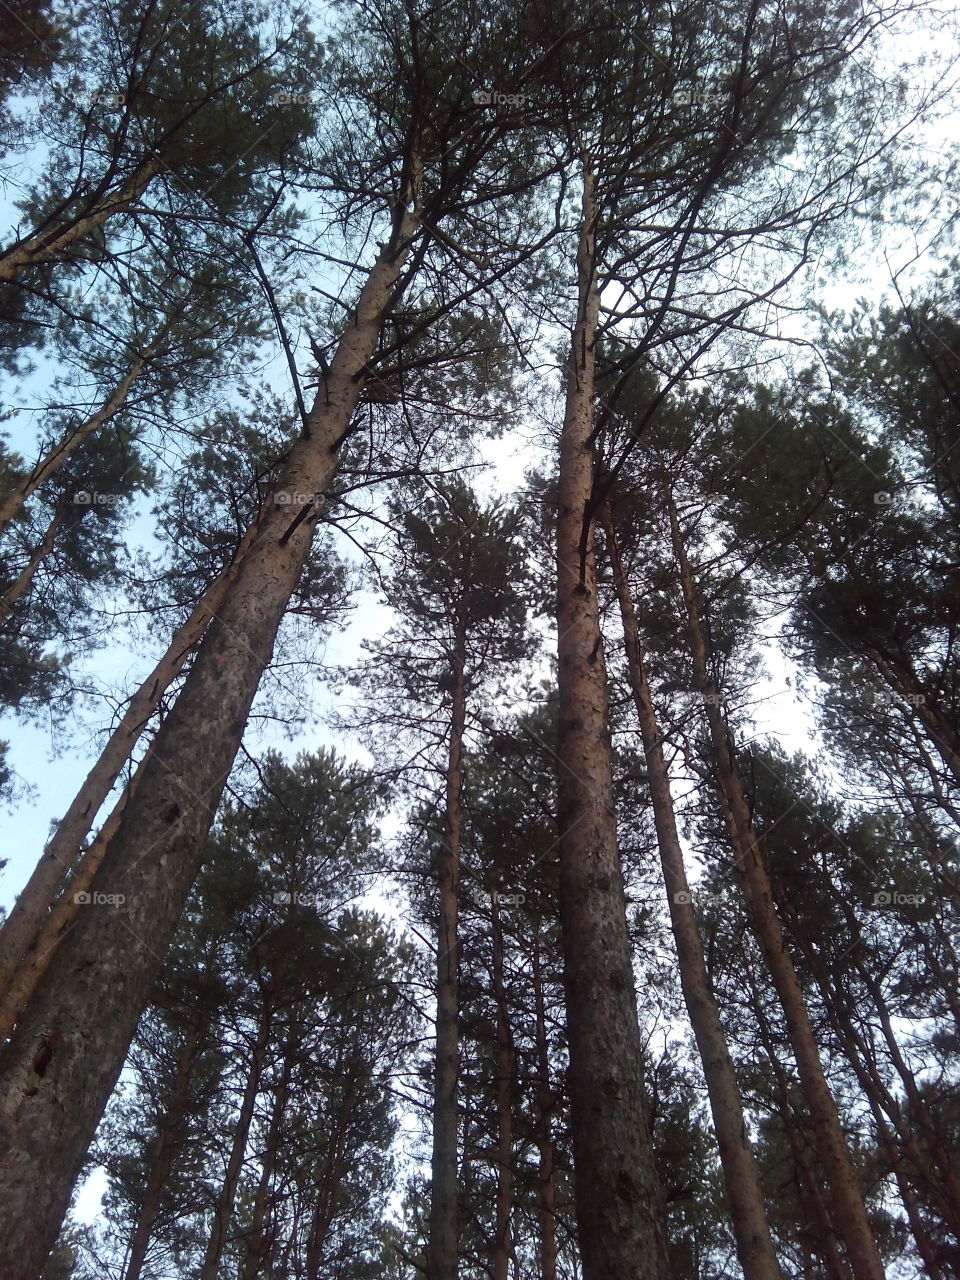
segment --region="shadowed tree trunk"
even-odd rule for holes
[[[557,597],[559,716],[558,762],[560,903],[564,953],[577,1225],[585,1280],[664,1280],[669,1275],[661,1193],[653,1160],[614,801],[606,674],[599,619],[592,523],[588,517],[594,477],[592,446],[595,350],[599,305],[595,268],[596,212],[593,175],[585,158],[583,203],[577,255],[578,308],[567,368],[566,405],[560,447],[557,542]]]
[[[550,1064],[547,1037],[539,932],[535,937],[532,958],[532,975],[535,1005],[537,1064],[537,1118],[536,1137],[538,1153],[538,1207],[540,1280],[556,1280],[557,1272],[556,1220],[556,1195],[554,1177],[555,1156],[551,1128],[551,1119],[553,1111],[553,1094],[550,1083]]]
[[[783,1010],[805,1100],[816,1132],[830,1188],[837,1225],[855,1280],[884,1280],[884,1270],[835,1103],[825,1077],[803,992],[787,947],[773,901],[772,890],[736,764],[734,749],[721,706],[719,691],[709,672],[706,642],[694,582],[672,493],[664,486],[673,546],[680,572],[695,686],[703,698],[724,806],[724,820],[755,933]]]
[[[451,723],[446,774],[445,821],[442,844],[437,856],[439,892],[439,923],[437,945],[437,999],[431,1194],[427,1280],[457,1280],[458,1220],[458,1113],[457,1108],[459,985],[458,899],[462,819],[461,807],[463,738],[466,713],[466,640],[462,629],[456,637],[453,658]]]
[[[513,1134],[511,1096],[513,1079],[514,1055],[505,982],[503,937],[499,901],[494,897],[491,906],[493,969],[493,990],[496,1006],[497,1138],[497,1190],[495,1212],[495,1232],[492,1255],[492,1280],[507,1280],[511,1251],[511,1220],[513,1181]]]
[[[680,972],[681,987],[703,1067],[738,1254],[746,1280],[782,1280],[772,1241],[752,1147],[748,1138],[739,1087],[706,966],[697,918],[686,876],[661,734],[642,658],[636,613],[609,511],[604,516],[604,532],[622,619],[629,680],[640,724],[658,844]]]

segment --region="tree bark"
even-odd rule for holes
[[[147,753],[91,845],[83,854],[61,897],[53,906],[36,937],[0,998],[0,1042],[6,1039],[25,1008],[37,984],[51,962],[57,946],[75,920],[104,858],[110,840],[119,828],[121,817],[140,777],[147,758]]]
[[[753,1150],[747,1132],[739,1087],[705,961],[697,918],[686,875],[662,738],[642,658],[636,612],[609,511],[604,516],[605,540],[614,578],[623,629],[629,680],[640,724],[659,851],[678,960],[681,986],[703,1067],[739,1260],[746,1280],[783,1280],[770,1233]]]
[[[0,534],[4,531],[32,494],[42,483],[59,469],[85,440],[106,423],[124,406],[133,385],[146,363],[144,356],[137,355],[127,372],[97,411],[78,427],[68,433],[40,459],[29,474],[0,504]]]
[[[202,861],[205,842],[261,677],[270,660],[280,622],[307,559],[322,500],[358,399],[365,369],[375,350],[418,220],[419,167],[412,164],[408,188],[400,194],[394,231],[372,268],[308,417],[303,435],[289,453],[275,499],[254,538],[206,635],[177,701],[158,731],[154,753],[94,883],[104,893],[124,894],[124,901],[106,910],[89,910],[64,940],[0,1060],[0,1192],[11,1226],[0,1243],[0,1273],[10,1280],[35,1280],[62,1220],[75,1179]]]
[[[807,1106],[817,1133],[835,1209],[837,1224],[855,1280],[884,1280],[884,1271],[834,1099],[826,1080],[804,997],[774,905],[771,886],[737,768],[730,732],[723,715],[719,691],[709,671],[706,644],[694,582],[672,493],[664,486],[674,551],[679,568],[687,621],[695,688],[702,693],[724,806],[724,820],[755,933],[783,1010]]]
[[[238,1280],[254,1280],[264,1266],[270,1242],[264,1228],[269,1202],[269,1190],[276,1162],[288,1093],[294,1048],[294,1035],[292,1030],[286,1038],[282,1068],[274,1099],[269,1126],[261,1159],[261,1170],[254,1198],[250,1228],[245,1235],[243,1259],[239,1271]]]
[[[185,622],[176,631],[164,655],[130,699],[121,718],[43,852],[35,868],[0,929],[0,991],[4,992],[4,1009],[14,998],[8,993],[22,960],[33,943],[64,879],[74,863],[102,805],[106,799],[165,693],[180,673],[223,602],[243,556],[258,529],[261,515],[245,533],[234,559],[211,583]],[[9,1026],[4,1026],[3,1035],[9,1034]]]
[[[64,521],[69,504],[66,498],[61,498],[49,522],[42,538],[31,554],[29,560],[16,579],[6,590],[0,598],[0,625],[4,624],[11,616],[15,603],[27,592],[40,565],[53,548],[57,534]]]
[[[98,200],[88,212],[49,228],[42,228],[0,252],[0,282],[10,282],[28,268],[48,261],[100,226],[112,215],[129,207],[142,193],[164,166],[164,162],[158,157],[148,157],[140,162],[132,174],[113,194],[109,194]]]
[[[578,307],[567,370],[566,405],[560,447],[559,502],[557,533],[557,596],[559,715],[558,767],[560,894],[570,1066],[571,1113],[577,1220],[584,1280],[664,1280],[669,1275],[662,1198],[653,1159],[622,874],[617,843],[606,675],[598,608],[592,522],[589,511],[594,475],[592,448],[595,349],[599,307],[595,262],[596,212],[593,175],[585,161],[583,203],[577,255]]]
[[[458,1225],[458,1130],[457,1085],[458,1078],[459,960],[458,918],[461,827],[462,754],[466,712],[466,638],[461,630],[456,638],[452,666],[452,707],[445,792],[445,829],[437,860],[439,888],[439,924],[437,944],[437,1000],[431,1193],[427,1280],[457,1280]]]

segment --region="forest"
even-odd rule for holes
[[[960,1280],[960,11],[929,0],[3,0],[0,30],[0,1280]]]

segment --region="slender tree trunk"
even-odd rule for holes
[[[466,711],[465,667],[466,661],[466,640],[462,632],[457,636],[453,658],[452,683],[452,710],[446,775],[445,826],[442,845],[437,857],[439,889],[439,928],[437,946],[436,1064],[434,1081],[432,1171],[427,1280],[457,1280],[458,1226],[458,1129],[457,1084],[458,1077],[459,961],[458,915],[461,826],[462,753]]]
[[[135,201],[165,165],[159,157],[149,157],[141,161],[130,177],[113,193],[105,195],[86,213],[52,227],[44,226],[25,239],[19,241],[0,252],[0,282],[10,282],[29,267],[41,264],[62,253],[74,243],[102,225],[110,216],[127,208]]]
[[[400,194],[395,231],[373,265],[308,418],[302,438],[291,448],[275,497],[206,635],[176,703],[159,728],[152,758],[94,882],[100,890],[124,895],[124,901],[106,910],[89,910],[64,940],[0,1060],[0,1199],[11,1224],[0,1242],[0,1272],[9,1280],[34,1280],[57,1234],[78,1172],[202,860],[205,841],[242,736],[259,681],[270,660],[279,625],[308,556],[322,501],[359,396],[365,369],[375,350],[419,218],[415,208],[420,172],[413,163],[409,188]]]
[[[867,641],[865,645],[866,655],[889,686],[910,702],[914,714],[923,725],[955,784],[960,784],[960,730],[929,698],[928,692],[909,663],[885,654],[880,645]]]
[[[148,750],[96,837],[82,856],[61,897],[53,906],[36,937],[0,998],[0,1041],[5,1040],[25,1008],[37,984],[51,962],[57,946],[73,923],[88,897],[94,879],[103,861],[110,840],[119,828],[121,817],[140,777],[149,754]]]
[[[498,1130],[497,1153],[497,1190],[495,1212],[495,1232],[492,1254],[492,1280],[507,1280],[512,1245],[510,1232],[513,1191],[513,1131],[512,1092],[514,1057],[504,970],[504,948],[499,903],[495,897],[491,911],[493,966],[493,992],[496,1005],[497,1122]]]
[[[207,1014],[197,1019],[189,1030],[179,1055],[173,1087],[164,1114],[160,1119],[151,1157],[150,1170],[143,1199],[130,1243],[124,1280],[140,1280],[161,1202],[177,1147],[182,1137],[182,1128],[189,1101],[189,1084],[194,1065],[203,1045],[211,1015]]]
[[[595,265],[596,212],[593,176],[585,162],[583,208],[577,256],[578,308],[567,370],[566,406],[560,448],[557,542],[557,600],[559,712],[558,770],[560,889],[570,1067],[571,1113],[578,1232],[584,1280],[658,1280],[669,1275],[662,1198],[653,1159],[614,802],[606,675],[599,618],[590,503],[594,476],[592,449],[595,350],[599,305]]]
[[[269,993],[264,990],[256,1036],[253,1045],[235,1130],[233,1136],[223,1183],[215,1207],[213,1220],[202,1264],[198,1274],[198,1280],[216,1280],[239,1185],[269,1042],[272,1019],[272,1011]]]
[[[537,1116],[536,1137],[538,1152],[538,1209],[540,1280],[557,1280],[556,1216],[556,1192],[554,1176],[555,1156],[552,1134],[553,1093],[550,1082],[550,1062],[547,1035],[539,934],[535,938],[532,962],[535,1009],[537,1059]]]
[[[769,1228],[752,1146],[748,1137],[739,1087],[706,965],[698,923],[686,875],[660,730],[643,662],[636,613],[609,511],[604,518],[605,539],[613,572],[623,628],[629,679],[641,729],[659,851],[679,966],[681,986],[704,1071],[739,1260],[746,1280],[782,1280]]]
[[[679,566],[693,666],[694,684],[703,697],[724,805],[725,822],[754,929],[782,1007],[806,1102],[817,1133],[836,1214],[837,1224],[855,1280],[884,1280],[884,1271],[832,1093],[826,1081],[807,1007],[774,905],[771,886],[737,768],[730,733],[721,708],[719,692],[709,672],[706,645],[693,577],[671,492],[665,487],[674,551]]]
[[[26,564],[16,579],[6,590],[0,598],[0,625],[6,622],[11,616],[15,602],[30,588],[37,570],[40,565],[53,548],[58,533],[64,521],[69,504],[63,497],[59,502],[41,540],[35,548]]]
[[[0,504],[0,533],[2,533],[21,509],[26,501],[40,485],[60,468],[84,441],[113,417],[123,406],[135,381],[142,371],[146,361],[142,355],[138,355],[122,378],[97,411],[78,427],[65,434],[37,463],[29,474]]]
[[[276,1163],[288,1094],[294,1047],[294,1036],[292,1030],[286,1038],[282,1068],[274,1099],[269,1126],[261,1159],[261,1168],[254,1200],[250,1226],[245,1236],[243,1260],[239,1270],[238,1280],[254,1280],[264,1267],[270,1244],[265,1229],[269,1200],[270,1186]]]
[[[208,587],[185,622],[176,631],[164,655],[130,699],[121,718],[43,852],[35,868],[0,929],[0,992],[8,991],[24,955],[36,939],[42,923],[64,879],[76,859],[98,813],[166,691],[181,672],[223,602],[243,556],[259,527],[260,515],[243,537],[236,555]]]

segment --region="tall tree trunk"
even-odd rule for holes
[[[32,493],[63,465],[82,443],[113,417],[123,406],[135,381],[142,371],[146,362],[145,357],[139,354],[133,361],[126,373],[96,411],[79,426],[65,434],[36,464],[29,474],[0,504],[0,534],[4,531]]]
[[[140,1280],[162,1199],[178,1144],[182,1137],[182,1128],[189,1101],[189,1084],[194,1065],[203,1045],[211,1014],[198,1017],[189,1029],[179,1055],[172,1090],[163,1115],[159,1120],[158,1131],[153,1147],[147,1184],[129,1247],[124,1280]]]
[[[505,982],[503,937],[499,903],[495,897],[491,911],[493,978],[493,991],[496,1007],[497,1185],[495,1213],[495,1230],[492,1254],[492,1280],[507,1280],[512,1245],[510,1232],[513,1192],[513,1129],[512,1094],[514,1055]]]
[[[215,1205],[213,1220],[203,1260],[198,1275],[198,1280],[216,1280],[240,1181],[253,1117],[269,1043],[272,1019],[270,994],[265,990],[262,994],[256,1037],[253,1043],[241,1103],[233,1136],[223,1183]]]
[[[395,228],[372,268],[308,417],[303,436],[291,449],[275,497],[279,499],[266,514],[206,635],[177,701],[158,731],[154,753],[94,883],[103,893],[123,893],[125,901],[109,910],[89,910],[65,939],[0,1059],[0,1196],[12,1225],[0,1242],[0,1273],[10,1280],[35,1280],[65,1213],[71,1189],[200,866],[209,829],[239,745],[260,678],[270,660],[279,625],[308,556],[322,500],[358,400],[365,369],[375,350],[418,220],[419,167],[413,163],[408,188],[399,195]]]
[[[40,930],[0,997],[0,1041],[5,1040],[25,1008],[40,979],[50,964],[57,946],[73,923],[88,897],[94,879],[104,859],[109,842],[119,828],[121,817],[140,777],[149,754],[148,750],[130,781],[94,840],[83,854],[61,897],[52,907]]]
[[[232,561],[217,575],[173,637],[165,653],[128,702],[125,711],[44,850],[32,874],[0,928],[0,992],[8,991],[26,952],[36,940],[41,925],[63,881],[75,861],[97,815],[163,696],[183,669],[210,622],[220,608],[244,554],[260,526],[262,511],[246,532]]]
[[[0,252],[0,282],[10,282],[30,267],[46,262],[62,253],[74,243],[102,225],[112,215],[127,208],[135,201],[164,166],[164,160],[152,155],[141,161],[130,176],[115,192],[105,194],[86,212],[67,221],[43,226],[31,235]]]
[[[536,1097],[537,1113],[536,1138],[538,1153],[538,1208],[540,1280],[556,1280],[557,1274],[555,1156],[552,1134],[553,1094],[550,1081],[550,1062],[546,1028],[546,1019],[539,932],[534,941],[532,960],[532,975],[534,992],[537,1060],[537,1086]]]
[[[4,624],[11,616],[15,604],[30,588],[37,570],[43,561],[53,548],[58,533],[64,521],[70,502],[65,496],[58,503],[41,540],[34,549],[24,567],[16,579],[4,592],[0,599],[0,625]]]
[[[703,698],[724,806],[725,824],[745,894],[752,925],[782,1007],[805,1098],[817,1134],[834,1205],[837,1224],[855,1280],[884,1280],[884,1269],[867,1216],[865,1205],[832,1093],[826,1081],[807,1007],[774,905],[771,886],[737,768],[731,736],[721,708],[719,691],[709,671],[707,650],[694,581],[671,491],[664,485],[675,557],[679,567],[686,612],[695,686]]]
[[[250,1226],[245,1235],[243,1259],[239,1269],[238,1280],[254,1280],[264,1267],[269,1249],[269,1241],[265,1229],[269,1200],[270,1186],[276,1164],[293,1060],[295,1038],[292,1028],[285,1040],[282,1068],[275,1095],[261,1160],[261,1168],[254,1200]]]
[[[583,206],[577,255],[578,309],[567,370],[566,405],[560,447],[557,541],[557,597],[559,716],[558,766],[560,901],[564,954],[577,1221],[584,1280],[659,1280],[669,1274],[662,1199],[653,1158],[613,794],[612,751],[608,723],[608,695],[599,616],[590,504],[594,475],[592,448],[595,350],[599,305],[595,258],[596,212],[593,176],[585,160]]]
[[[782,1280],[769,1228],[752,1146],[748,1138],[740,1091],[704,957],[698,922],[687,880],[660,730],[643,662],[636,613],[610,513],[604,516],[604,532],[622,619],[629,680],[640,724],[658,844],[680,974],[681,987],[703,1067],[739,1260],[746,1280]]]
[[[427,1280],[457,1280],[458,1224],[458,1111],[457,1107],[459,990],[459,941],[458,934],[459,868],[462,818],[461,807],[463,738],[466,713],[465,667],[466,663],[466,638],[462,631],[457,636],[453,655],[451,724],[445,790],[445,824],[442,844],[437,857],[439,892],[439,926],[437,944],[437,994],[436,1039],[433,1114],[432,1172]]]

